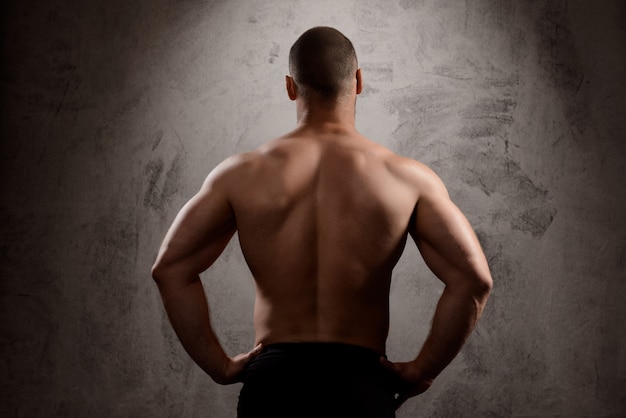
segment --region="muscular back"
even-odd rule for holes
[[[255,326],[258,342],[267,343],[285,341],[331,341],[358,344],[383,352],[389,324],[388,304],[391,273],[403,250],[411,218],[417,199],[417,192],[407,177],[412,173],[407,161],[384,148],[354,133],[315,135],[298,132],[272,142],[255,152],[239,156],[225,176],[242,250],[256,283]]]

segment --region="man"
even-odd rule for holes
[[[481,315],[493,283],[486,260],[471,226],[449,197],[444,184],[427,166],[397,155],[360,135],[355,128],[355,102],[362,89],[362,78],[352,43],[336,29],[318,26],[304,33],[291,48],[286,86],[289,98],[297,103],[297,129],[251,152],[233,156],[214,168],[197,194],[183,207],[166,236],[152,271],[171,322],[187,353],[219,384],[243,383],[238,406],[239,417],[333,417],[394,417],[396,408],[409,398],[425,391],[459,351]],[[412,237],[429,267],[446,286],[435,313],[430,334],[415,360],[394,364],[384,357],[389,324],[389,294],[392,271],[403,251],[408,234]],[[236,231],[239,235],[240,246],[256,283],[254,322],[256,341],[254,350],[231,357],[224,352],[211,327],[207,303],[199,275],[216,260]]]

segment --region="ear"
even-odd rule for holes
[[[356,88],[356,93],[357,95],[361,93],[363,88],[362,79],[361,69],[359,68],[356,73],[356,79],[357,83]]]
[[[286,81],[286,89],[289,97],[292,101],[296,100],[297,96],[297,86],[294,79],[291,76],[287,75],[285,79]]]

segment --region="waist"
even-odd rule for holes
[[[334,342],[275,342],[264,345],[261,353],[276,354],[292,357],[303,357],[314,356],[318,358],[349,358],[359,360],[377,360],[382,356],[386,355],[371,348],[353,344]]]
[[[298,311],[277,309],[274,305],[270,310],[257,305],[255,312],[255,326],[256,342],[266,345],[278,343],[301,344],[310,343],[315,346],[327,344],[331,347],[335,344],[368,348],[376,352],[380,355],[384,354],[389,327],[388,311],[384,309],[356,310],[348,313],[336,310],[330,311],[323,311],[319,310],[302,314]]]
[[[376,353],[378,357],[385,354],[386,340],[386,330],[376,330],[376,326],[371,328],[360,331],[354,329],[332,330],[332,332],[318,332],[305,330],[273,329],[271,332],[261,333],[257,327],[256,344],[262,343],[264,347],[272,346],[285,348],[296,353],[300,351],[306,352],[307,350],[311,350],[323,352],[336,350],[339,354],[345,351],[355,351],[366,350],[370,352]]]

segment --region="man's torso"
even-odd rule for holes
[[[229,198],[236,220],[240,244],[257,286],[254,320],[258,343],[306,341],[341,342],[363,346],[383,352],[389,324],[389,289],[392,270],[401,255],[406,239],[408,226],[417,201],[418,192],[414,186],[415,167],[406,160],[355,133],[316,135],[297,131],[265,146],[255,152],[243,155],[229,177]]]

